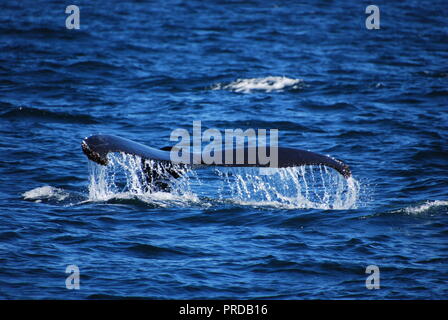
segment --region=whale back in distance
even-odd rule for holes
[[[169,147],[161,149],[153,148],[137,142],[113,135],[93,135],[84,139],[82,143],[82,150],[90,160],[102,165],[107,165],[107,153],[120,152],[138,156],[144,159],[150,159],[165,162],[175,163],[171,159]],[[281,168],[286,167],[294,167],[306,165],[322,165],[333,168],[346,178],[351,177],[351,170],[344,162],[327,156],[308,151],[286,147],[277,147],[278,157],[277,167]],[[252,147],[244,147],[243,150],[235,148],[229,153],[227,148],[222,151],[222,159],[221,164],[208,164],[201,161],[201,165],[225,166],[240,167],[269,167],[269,163],[259,160],[257,151]],[[186,164],[192,164],[195,153],[188,153]],[[237,157],[238,151],[243,151],[244,155],[243,159]],[[255,154],[255,161],[249,161],[249,154]],[[230,155],[233,159],[228,159]],[[186,162],[177,162],[181,164]],[[269,146],[265,149],[269,150]]]

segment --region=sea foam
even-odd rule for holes
[[[433,201],[427,201],[424,203],[419,205],[406,207],[406,208],[396,211],[394,212],[399,212],[409,214],[420,214],[428,212],[438,207],[444,206],[448,207],[448,201],[444,200],[435,200]]]
[[[240,93],[250,93],[253,91],[260,91],[269,92],[282,91],[286,89],[299,89],[303,83],[303,79],[296,79],[290,78],[283,76],[267,76],[269,77],[260,78],[238,79],[235,81],[228,84],[223,84],[219,83],[213,86],[212,89],[217,90],[227,90]]]
[[[43,186],[41,187],[35,188],[26,192],[22,194],[25,200],[33,200],[37,202],[41,202],[43,200],[51,200],[62,201],[66,199],[69,195],[67,192],[59,188],[54,187],[50,186]]]

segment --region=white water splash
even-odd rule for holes
[[[353,178],[346,179],[334,170],[323,166],[309,166],[275,169],[274,173],[267,175],[260,174],[259,168],[215,168],[211,175],[209,170],[198,175],[195,170],[177,169],[183,173],[181,177],[169,181],[170,192],[160,191],[155,192],[148,187],[142,167],[140,158],[124,154],[109,154],[109,165],[101,166],[94,163],[90,163],[89,201],[108,201],[112,199],[131,199],[136,198],[147,203],[163,206],[187,206],[193,204],[197,204],[208,207],[214,204],[231,203],[256,207],[265,207],[291,209],[306,209],[311,208],[327,210],[344,209],[352,209],[357,207],[360,187],[358,182]],[[160,170],[160,162],[149,162],[156,170]]]
[[[112,199],[129,199],[136,198],[147,203],[153,203],[162,206],[181,206],[199,201],[196,195],[192,193],[186,180],[188,170],[180,167],[175,168],[177,172],[181,174],[181,177],[167,182],[170,188],[170,192],[158,191],[153,190],[147,182],[145,174],[142,167],[142,162],[141,158],[123,153],[108,155],[108,166],[102,166],[89,161],[89,169],[90,173],[89,182],[89,201],[108,201]],[[159,162],[150,160],[146,160],[146,164],[151,166],[157,172],[163,172],[163,165]]]
[[[62,201],[68,198],[69,194],[65,191],[62,189],[57,188],[50,186],[43,186],[41,187],[35,188],[26,192],[22,194],[25,200],[33,200],[36,202],[40,202],[43,200],[49,200]]]
[[[266,91],[264,92],[282,91],[286,89],[299,89],[303,83],[303,79],[294,79],[282,76],[270,76],[262,78],[239,79],[229,84],[225,85],[218,83],[211,88],[214,90],[228,90],[240,93],[250,93],[253,91]]]
[[[224,198],[229,195],[234,202],[245,205],[294,209],[306,209],[311,208],[329,210],[352,209],[356,208],[360,189],[359,183],[353,178],[346,179],[335,171],[324,166],[302,166],[276,169],[276,173],[268,175],[260,175],[255,171],[234,168],[230,171],[221,169],[216,170],[225,182],[220,191],[220,197]]]
[[[427,201],[424,203],[416,206],[412,206],[393,212],[403,212],[407,214],[419,214],[427,212],[435,208],[442,206],[447,206],[448,208],[448,201],[439,200],[436,200],[432,201]]]
[[[346,179],[334,170],[324,166],[309,166],[275,169],[275,172],[268,175],[260,173],[259,168],[215,168],[215,176],[200,179],[196,171],[183,168],[176,169],[183,174],[178,178],[169,180],[170,192],[155,191],[148,187],[139,157],[119,153],[108,155],[109,163],[106,167],[89,162],[90,177],[89,190],[89,201],[107,201],[113,199],[130,199],[135,198],[148,203],[155,203],[162,206],[184,206],[194,203],[209,206],[213,203],[231,202],[240,205],[268,207],[290,209],[310,209],[337,210],[357,208],[360,188],[359,183],[353,178]],[[162,168],[160,163],[155,161],[148,162],[159,173]]]

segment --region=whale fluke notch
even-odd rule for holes
[[[174,163],[170,157],[170,153],[171,147],[165,147],[161,149],[152,148],[134,141],[112,135],[94,135],[86,138],[82,142],[82,150],[90,160],[102,165],[108,165],[107,154],[114,152],[122,152],[128,154],[139,156],[143,159],[150,159],[163,162]],[[293,167],[307,165],[322,165],[333,168],[346,178],[351,177],[351,171],[348,165],[340,160],[312,152],[288,147],[278,147],[278,167]],[[255,163],[249,163],[248,158],[250,147],[244,147],[244,163],[238,164],[225,164],[225,157],[226,153],[223,149],[223,164],[209,164],[201,163],[201,165],[244,167],[267,167],[270,165],[262,164],[257,157]],[[233,149],[233,160],[235,160],[237,149]],[[190,160],[193,159],[193,153],[190,153]],[[236,163],[236,161],[231,162]]]

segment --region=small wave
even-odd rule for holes
[[[371,131],[355,130],[347,130],[341,133],[336,136],[338,138],[362,138],[371,136],[374,137],[377,135],[376,133]]]
[[[44,37],[59,38],[61,37],[61,33],[59,29],[55,28],[38,27],[34,28],[35,27],[29,28],[22,28],[6,27],[2,26],[1,28],[0,26],[0,34],[7,34],[17,36],[32,36],[37,37],[35,36],[41,37],[46,36]]]
[[[416,206],[412,206],[402,209],[393,212],[395,212],[395,213],[418,214],[426,213],[436,209],[436,208],[443,207],[448,207],[448,201],[444,200],[435,200],[433,201],[427,201],[424,203]]]
[[[239,79],[235,81],[228,84],[224,84],[218,83],[211,88],[214,90],[229,90],[234,92],[243,93],[250,93],[253,91],[276,92],[280,92],[286,89],[300,89],[303,84],[303,79],[295,79],[282,76],[267,76],[269,77],[259,78]]]
[[[91,72],[95,70],[114,71],[126,71],[125,67],[118,66],[111,63],[107,63],[100,61],[92,60],[89,60],[85,61],[79,61],[71,64],[66,67],[66,68],[75,70],[80,71],[86,71]]]
[[[424,71],[418,72],[415,74],[421,75],[426,77],[437,78],[444,78],[448,77],[448,72],[446,71],[434,71],[426,70]]]
[[[433,90],[426,94],[426,96],[431,97],[443,97],[448,96],[448,90],[446,90],[440,89],[442,90],[437,89],[435,90]]]
[[[43,186],[41,187],[35,188],[26,192],[22,194],[25,200],[29,200],[37,202],[41,202],[43,200],[49,200],[62,201],[68,198],[69,194],[65,191],[63,189],[57,188],[50,186]]]
[[[147,244],[142,243],[138,243],[127,247],[126,249],[131,252],[144,257],[146,258],[151,257],[165,257],[170,256],[183,255],[184,253],[180,251],[171,248],[163,247]]]
[[[338,110],[347,111],[354,112],[352,111],[359,109],[354,105],[349,103],[343,102],[330,103],[326,103],[322,101],[310,100],[304,100],[300,105],[300,107],[306,108],[310,110],[316,110],[331,111]]]
[[[24,120],[22,119],[35,120],[43,120],[48,122],[67,123],[94,124],[98,123],[95,119],[88,115],[78,114],[73,114],[44,110],[36,108],[28,107],[20,107],[15,109],[8,111],[0,115],[1,118],[13,119],[17,119]]]

